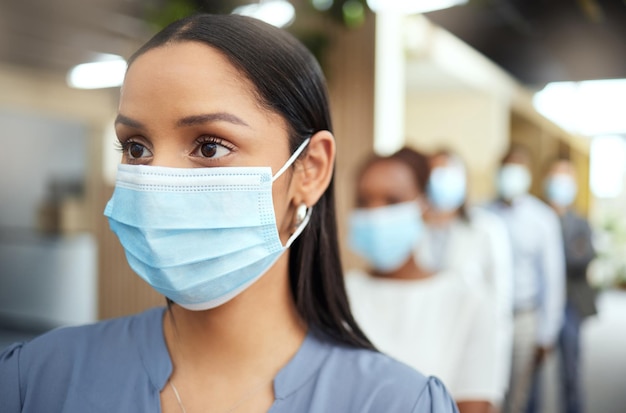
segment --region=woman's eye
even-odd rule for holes
[[[142,144],[135,142],[131,142],[129,146],[128,147],[128,156],[132,158],[133,159],[144,158],[151,155],[150,151],[144,146]]]
[[[123,146],[125,146],[124,151],[126,155],[127,155],[129,159],[136,159],[148,157],[152,155],[150,151],[143,145],[139,143],[135,142],[128,142]]]
[[[194,154],[201,157],[208,158],[220,158],[231,153],[232,149],[227,147],[224,143],[222,143],[215,141],[203,141],[205,142],[200,142]]]

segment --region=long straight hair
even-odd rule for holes
[[[288,33],[255,19],[234,15],[219,15],[197,14],[175,22],[158,33],[135,53],[129,60],[129,66],[139,56],[150,50],[167,44],[190,41],[203,43],[221,52],[239,72],[253,83],[259,103],[265,108],[282,116],[287,122],[289,129],[290,148],[292,152],[306,139],[319,131],[327,130],[332,132],[332,127],[325,81],[321,69],[313,56],[301,43]],[[289,273],[291,292],[299,314],[308,325],[320,330],[341,343],[360,348],[374,349],[355,321],[350,310],[344,284],[338,242],[333,179],[313,210],[309,223],[301,235],[294,241],[289,252]]]

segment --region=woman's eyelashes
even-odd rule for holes
[[[144,144],[137,141],[132,138],[118,141],[117,145],[118,149],[122,154],[124,158],[131,161],[152,156],[152,152]]]
[[[236,146],[225,139],[209,135],[203,135],[193,141],[190,148],[182,152],[187,152],[189,156],[194,158],[215,161],[229,155],[236,150]],[[130,163],[146,162],[155,154],[150,144],[134,137],[125,139],[121,138],[116,142],[117,150],[121,152],[123,157],[123,161]]]
[[[235,150],[235,146],[231,143],[221,138],[212,136],[202,136],[195,141],[197,145],[191,155],[197,157],[213,159],[218,159],[228,155]]]

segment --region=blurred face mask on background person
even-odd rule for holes
[[[576,182],[572,176],[565,174],[558,174],[558,173],[550,176],[546,179],[544,187],[546,198],[552,203],[561,207],[569,207],[574,201],[577,194],[577,186]]]
[[[410,258],[423,232],[423,223],[418,201],[411,201],[391,205],[373,208],[363,208],[354,210],[349,219],[349,244],[352,250],[367,260],[375,270],[382,272],[388,272],[398,269]]]
[[[528,192],[532,179],[529,170],[525,166],[517,164],[506,164],[499,170],[497,181],[497,187],[499,195],[504,199],[510,201]]]
[[[183,307],[192,310],[203,310],[216,307],[232,299],[251,285],[267,271],[305,228],[311,213],[311,207],[284,247],[279,237],[272,198],[272,183],[293,163],[308,144],[307,139],[273,177],[271,167],[174,168],[140,165],[120,165],[114,193],[105,210],[111,229],[115,232],[124,248],[131,268],[157,291]]]
[[[427,194],[429,201],[434,208],[443,212],[449,212],[458,209],[464,202],[466,195],[466,177],[463,168],[456,166],[443,166],[441,167],[436,167],[432,170],[427,187]]]

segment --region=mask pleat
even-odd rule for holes
[[[192,264],[199,261],[213,259],[265,245],[281,245],[275,241],[279,238],[274,226],[268,225],[261,227],[257,227],[258,231],[251,231],[242,237],[239,231],[248,231],[244,229],[237,230],[225,229],[215,229],[209,237],[205,230],[161,230],[139,229],[112,222],[111,227],[115,233],[120,234],[125,250],[143,262],[147,263],[156,268],[160,267],[165,268],[180,265]]]
[[[272,203],[263,202],[267,196],[259,191],[234,192],[225,194],[214,192],[208,192],[188,194],[149,192],[138,192],[122,188],[116,190],[112,199],[107,206],[105,215],[126,225],[140,228],[181,230],[202,228],[209,229],[232,228],[246,228],[265,225],[274,223],[274,217]]]
[[[266,255],[254,262],[247,262],[245,266],[235,269],[230,269],[227,277],[214,276],[209,277],[204,275],[210,270],[213,276],[213,269],[203,262],[175,269],[168,270],[167,274],[159,274],[162,270],[149,269],[154,277],[150,282],[156,290],[167,297],[174,298],[181,296],[185,296],[185,301],[182,305],[192,305],[207,302],[207,297],[221,297],[234,291],[261,276],[280,256],[282,252],[280,251],[270,255]],[[192,273],[199,274],[203,277],[193,277],[196,282],[190,283],[184,281]],[[143,265],[139,262],[134,263],[128,257],[132,267]],[[146,274],[146,268],[137,272]],[[251,281],[250,274],[257,275]]]

